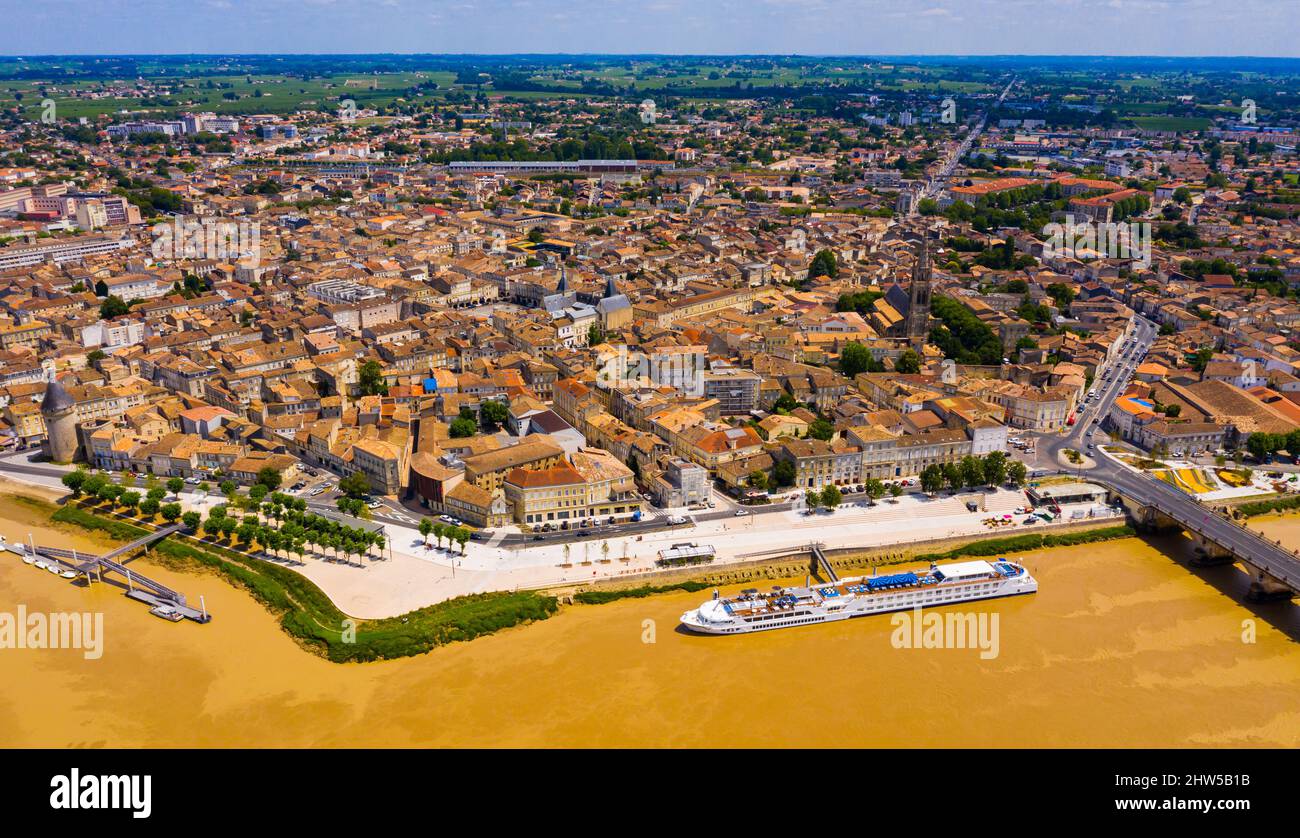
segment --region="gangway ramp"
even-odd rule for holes
[[[839,578],[824,552],[824,543],[815,542],[809,545],[809,549],[812,556],[816,571],[825,575],[826,582],[834,584],[839,582]]]

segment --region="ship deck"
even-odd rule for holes
[[[863,577],[852,577],[834,583],[804,588],[785,589],[768,593],[755,593],[746,598],[730,598],[722,600],[727,613],[740,618],[785,611],[792,611],[801,606],[823,605],[838,598],[874,597],[917,590],[961,588],[970,585],[1013,578],[1025,572],[1022,568],[1001,559],[988,563],[995,573],[938,580],[932,571]]]

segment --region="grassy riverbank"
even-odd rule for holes
[[[1246,517],[1253,517],[1274,512],[1288,512],[1300,509],[1300,495],[1290,495],[1267,500],[1255,501],[1238,504],[1235,509]]]
[[[641,598],[657,594],[673,592],[696,592],[711,587],[709,583],[702,581],[689,580],[676,583],[658,586],[647,585],[633,588],[597,590],[586,590],[576,593],[573,598],[575,602],[583,604],[601,604],[627,598]]]
[[[447,643],[469,640],[520,624],[548,618],[558,610],[557,598],[534,592],[488,593],[460,597],[383,620],[356,620],[339,610],[320,588],[296,572],[201,539],[172,536],[150,548],[154,561],[180,570],[208,569],[247,591],[279,617],[281,627],[304,646],[334,662],[365,661],[418,655]],[[33,498],[20,498],[21,502],[57,522],[104,534],[118,541],[131,541],[146,534],[150,525],[111,518],[71,503],[59,507]]]
[[[1056,534],[1028,533],[1011,537],[983,539],[959,546],[943,552],[919,554],[912,558],[917,561],[938,561],[969,557],[984,557],[1026,552],[1045,548],[1073,546],[1132,537],[1136,535],[1135,529],[1127,524],[1075,532],[1069,532]]]

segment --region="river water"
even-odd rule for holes
[[[998,657],[986,660],[975,649],[898,649],[890,616],[734,637],[696,637],[677,631],[677,618],[707,594],[676,594],[566,609],[548,621],[440,649],[419,658],[367,664],[332,664],[300,649],[250,597],[213,576],[174,573],[140,560],[132,565],[191,597],[203,594],[215,620],[207,625],[161,621],[108,585],[80,588],[0,553],[0,612],[103,611],[103,657],[88,661],[79,650],[0,649],[0,745],[11,746],[1018,746],[1300,746],[1300,618],[1291,604],[1245,605],[1245,575],[1231,567],[1191,570],[1177,562],[1185,542],[1130,540],[1046,551],[1024,558],[1042,585],[1037,595],[977,604],[974,609],[998,617]],[[0,500],[0,533],[89,550],[103,546],[83,534],[53,531],[29,511]],[[1300,517],[1256,525],[1286,542],[1300,547]]]

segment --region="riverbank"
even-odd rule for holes
[[[905,747],[1294,747],[1300,745],[1300,643],[1293,605],[1244,603],[1247,576],[1231,567],[1187,568],[1191,547],[1184,538],[1129,538],[1021,555],[1042,586],[1034,596],[974,603],[969,610],[1000,618],[999,655],[986,660],[970,649],[898,649],[890,617],[869,618],[737,637],[701,637],[677,631],[678,616],[708,596],[688,590],[563,609],[549,619],[411,657],[342,667],[301,649],[266,608],[217,574],[170,571],[150,555],[137,560],[143,572],[182,591],[204,593],[216,619],[207,625],[162,622],[109,586],[77,587],[9,557],[0,563],[0,611],[93,611],[105,614],[104,656],[90,663],[76,650],[0,652],[0,721],[13,747],[647,747],[674,746]],[[92,551],[105,543],[93,532],[38,521],[30,508],[0,498],[0,533]],[[1290,544],[1300,545],[1300,517],[1269,517],[1260,526]]]
[[[309,650],[334,662],[367,661],[418,655],[451,642],[464,641],[529,622],[546,619],[556,612],[556,598],[530,591],[485,593],[454,598],[386,620],[358,620],[341,611],[320,588],[295,571],[222,546],[210,537],[174,535],[156,543],[150,551],[154,561],[173,570],[213,572],[242,589],[278,617],[280,628]],[[58,507],[31,497],[16,500],[53,522],[101,533],[118,543],[131,541],[146,534],[153,525],[108,516],[71,502]]]
[[[1047,532],[1042,530],[1008,536],[995,531],[982,536],[952,537],[894,545],[887,549],[840,548],[824,551],[837,576],[860,574],[877,567],[975,557],[1022,554],[1034,550],[1100,542],[1132,537],[1137,533],[1127,525],[1116,525],[1113,520],[1061,524]],[[610,601],[625,596],[640,597],[653,594],[779,579],[796,579],[802,574],[816,575],[808,553],[788,553],[747,562],[685,567],[632,577],[600,579],[578,585],[553,586],[543,589],[565,602],[596,603]]]
[[[647,569],[643,572],[600,576],[577,585],[542,585],[520,591],[465,594],[388,618],[363,620],[344,611],[309,575],[221,543],[205,533],[202,537],[177,536],[154,547],[157,559],[177,569],[216,571],[245,590],[279,617],[282,629],[306,647],[334,661],[364,661],[422,654],[433,647],[552,616],[560,602],[605,602],[619,597],[614,595],[582,596],[583,591],[637,591],[639,596],[764,579],[793,578],[806,571],[807,558],[795,553],[768,550],[763,557],[669,570]],[[1039,529],[1008,536],[1003,529],[884,545],[876,548],[829,547],[824,551],[837,573],[911,561],[934,561],[965,556],[989,556],[1129,536],[1133,530],[1113,524],[1113,518],[1040,525]],[[102,532],[123,543],[139,537],[151,523],[108,510],[94,500],[66,501],[60,506],[46,505],[45,511],[54,521]]]

